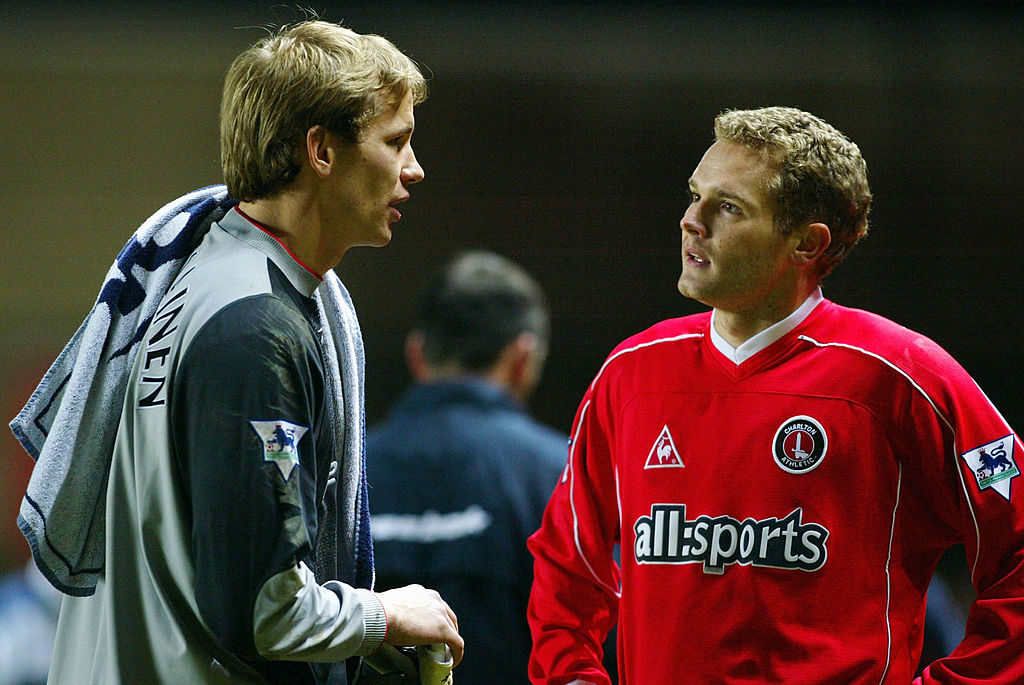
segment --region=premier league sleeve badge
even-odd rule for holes
[[[250,420],[250,424],[263,442],[264,460],[275,463],[285,481],[288,481],[293,470],[299,463],[298,443],[309,428],[283,420],[268,420],[264,421]]]
[[[1020,475],[1019,469],[1015,462],[1014,453],[1014,436],[1011,434],[964,453],[960,455],[971,469],[980,490],[992,488],[1009,502],[1011,490],[1011,483],[1013,478]]]

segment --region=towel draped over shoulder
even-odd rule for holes
[[[198,189],[163,206],[135,231],[109,270],[93,308],[10,425],[16,437],[36,461],[19,513],[18,524],[28,541],[38,568],[56,588],[71,596],[93,595],[104,566],[107,480],[127,384],[139,345],[162,299],[187,258],[211,226],[235,204],[222,185]],[[337,497],[339,558],[351,562],[338,568],[340,579],[358,587],[373,587],[373,564],[365,474],[364,355],[361,333],[351,298],[338,277],[330,270],[313,296],[330,333],[324,337],[325,365],[341,407],[331,408],[339,467]]]

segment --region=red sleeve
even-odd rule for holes
[[[964,639],[951,655],[932,663],[916,682],[922,684],[983,682],[990,683],[1024,683],[1024,479],[1020,478],[1021,441],[977,385],[960,366],[949,360],[949,365],[933,378],[934,386],[922,380],[923,390],[934,402],[938,416],[952,430],[953,446],[945,448],[946,458],[956,464],[948,499],[951,504],[965,548],[977,597],[970,610]]]
[[[613,557],[614,546],[619,540],[619,520],[615,472],[607,411],[602,411],[592,385],[578,411],[572,430],[568,464],[547,506],[541,527],[527,542],[534,557],[534,581],[529,602],[528,617],[533,643],[529,666],[530,681],[536,685],[563,685],[579,678],[600,685],[610,685],[610,680],[602,665],[603,643],[617,619],[620,571]]]

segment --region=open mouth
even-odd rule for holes
[[[410,197],[406,196],[392,202],[388,206],[391,211],[392,216],[395,221],[401,220],[401,212],[399,208],[399,205],[407,201]]]

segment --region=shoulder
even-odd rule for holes
[[[568,436],[530,416],[521,413],[514,423],[510,422],[508,427],[513,429],[509,434],[509,439],[519,442],[522,446],[524,451],[531,453],[535,458],[559,470],[563,467],[567,453]]]
[[[242,356],[274,349],[291,350],[308,347],[313,341],[312,329],[309,321],[293,304],[271,293],[261,293],[247,296],[227,303],[203,321],[201,327],[197,330],[190,346],[190,350],[212,347],[223,348]]]
[[[221,407],[238,407],[259,406],[273,396],[275,402],[284,402],[283,398],[319,398],[326,373],[312,329],[299,313],[275,296],[264,293],[230,303],[210,317],[191,339],[178,358],[168,391],[176,410],[188,410],[188,405],[203,406],[199,399]]]
[[[938,344],[926,336],[896,323],[882,316],[861,310],[847,308],[827,302],[820,316],[815,316],[801,332],[799,337],[815,349],[808,359],[826,375],[830,369],[842,368],[843,374],[830,374],[833,387],[851,385],[877,398],[888,398],[887,405],[897,406],[898,397],[921,398],[945,416],[952,414],[965,397],[980,394],[977,384],[964,368]]]
[[[695,349],[705,335],[710,321],[711,311],[684,317],[670,319],[662,321],[622,341],[611,351],[597,375],[599,377],[614,367],[624,368],[629,367],[657,365],[662,361],[677,360],[680,354],[684,355]]]
[[[711,311],[688,316],[664,320],[626,339],[616,347],[612,354],[620,351],[642,346],[677,342],[677,341],[697,339],[703,337],[710,321]]]
[[[831,302],[825,302],[820,316],[815,318],[802,337],[809,342],[820,347],[846,351],[853,354],[873,358],[913,377],[932,375],[939,376],[963,373],[962,368],[940,345],[926,336],[903,326],[883,316],[863,310],[845,307]]]
[[[190,349],[198,345],[226,345],[243,357],[250,348],[261,350],[271,347],[304,342],[311,337],[309,313],[302,310],[302,306],[312,307],[312,300],[301,295],[267,255],[224,231],[211,229],[211,239],[202,244],[165,300],[179,299],[182,310],[182,348]]]
[[[547,495],[564,468],[568,454],[568,435],[553,428],[524,413],[507,412],[501,420],[492,420],[490,424],[493,430],[487,444],[501,447],[496,450],[480,450],[478,454],[470,455],[472,459],[480,459],[495,481],[505,483],[504,491],[515,492],[515,483],[529,483]]]

